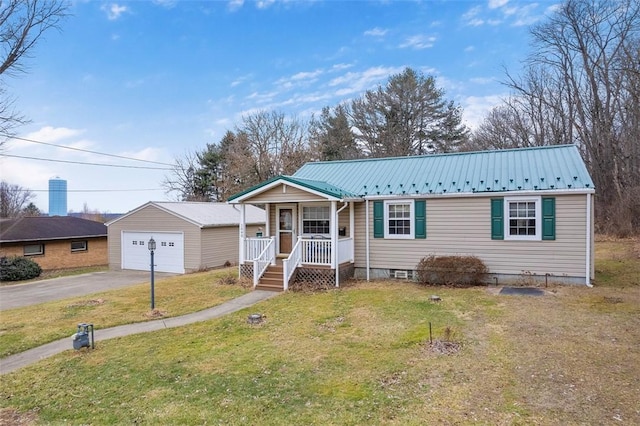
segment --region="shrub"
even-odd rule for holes
[[[451,285],[463,286],[483,284],[488,270],[484,263],[478,258],[474,256],[435,256],[431,255],[421,259],[416,268],[418,282],[424,284]]]
[[[14,257],[2,257],[0,260],[0,281],[15,281],[31,279],[39,276],[42,271],[41,267],[33,260],[23,257],[16,256]]]

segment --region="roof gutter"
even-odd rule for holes
[[[391,194],[367,195],[363,197],[366,200],[377,200],[393,198],[459,198],[482,197],[509,196],[529,196],[552,195],[571,195],[594,194],[595,190],[591,188],[581,189],[542,190],[499,191],[487,192],[467,192],[437,193],[402,194]]]

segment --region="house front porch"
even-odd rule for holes
[[[266,290],[281,291],[287,290],[291,284],[309,282],[321,286],[339,286],[339,282],[353,277],[354,269],[353,265],[354,249],[353,238],[349,237],[337,239],[335,245],[332,240],[322,236],[299,237],[288,255],[276,255],[276,237],[254,237],[244,238],[242,243],[246,257],[244,262],[240,263],[240,275],[253,281],[254,288]]]

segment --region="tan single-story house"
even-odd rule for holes
[[[232,196],[228,201],[244,210],[254,205],[266,206],[267,222],[263,238],[254,238],[240,223],[240,274],[253,277],[256,286],[285,289],[296,280],[323,280],[336,285],[345,278],[413,278],[419,260],[428,255],[470,255],[479,257],[489,269],[491,281],[502,283],[518,281],[522,278],[591,285],[594,272],[593,225],[594,185],[576,145],[559,145],[546,147],[389,158],[307,163],[293,175],[276,177]]]
[[[22,256],[27,257],[38,263],[43,270],[62,269],[108,265],[107,249],[107,228],[103,223],[70,216],[38,216],[0,220],[0,256]]]
[[[223,203],[197,202],[149,202],[107,223],[108,233],[109,265],[110,269],[150,270],[150,252],[147,244],[152,237],[156,243],[154,254],[155,271],[179,273],[191,272],[228,265],[237,264],[239,257],[239,245],[238,236],[241,213],[239,207]],[[265,225],[265,211],[258,207],[253,206],[245,211],[245,229],[255,236]]]

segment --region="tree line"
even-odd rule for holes
[[[520,73],[515,75],[506,69],[504,83],[510,90],[510,96],[489,112],[482,123],[473,132],[462,123],[462,107],[445,98],[445,91],[437,86],[435,78],[408,68],[399,74],[390,76],[387,82],[353,100],[324,108],[307,122],[277,111],[262,111],[246,116],[217,143],[209,144],[201,151],[188,154],[176,161],[173,172],[162,183],[167,191],[178,193],[181,200],[225,201],[230,195],[277,175],[294,173],[305,162],[416,155],[479,150],[574,144],[580,149],[596,187],[596,231],[626,235],[640,232],[640,59],[640,3],[636,0],[569,0],[558,6],[545,20],[530,29],[532,49]]]

